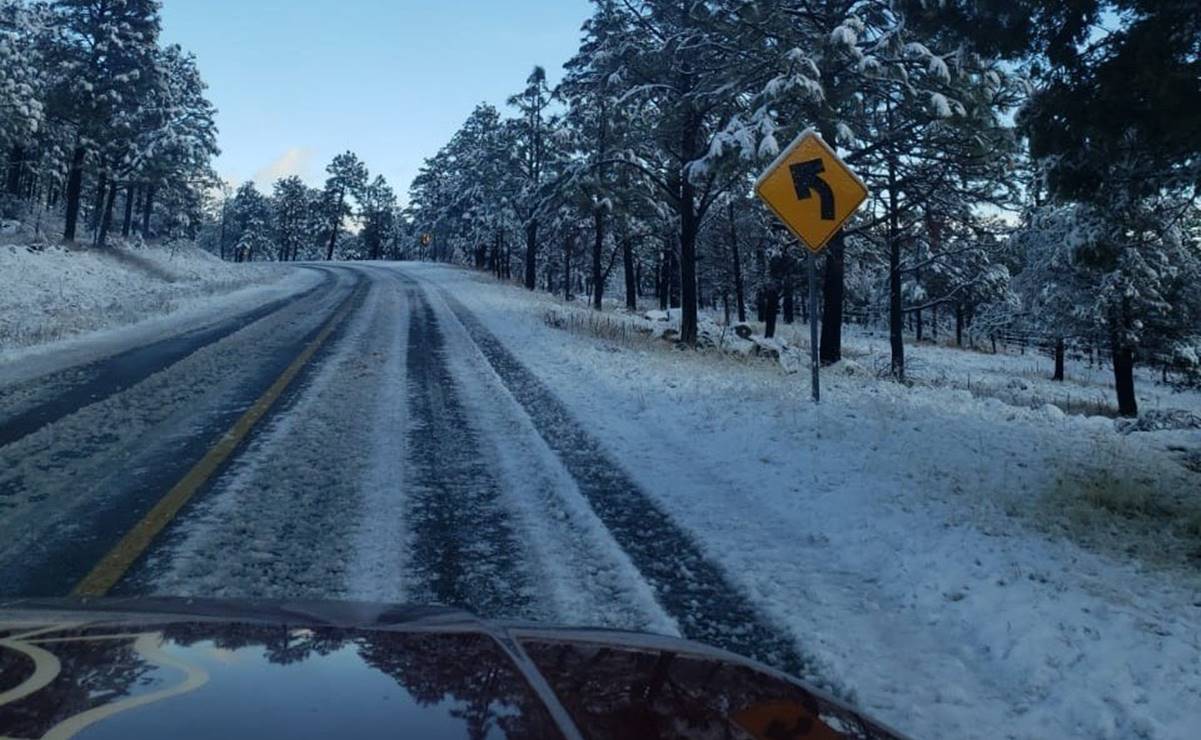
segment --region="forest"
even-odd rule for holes
[[[680,316],[680,344],[695,347],[699,315],[708,310],[730,324],[756,319],[770,338],[778,322],[806,318],[805,254],[752,195],[754,179],[801,130],[815,129],[868,184],[871,199],[818,259],[822,362],[840,361],[844,326],[879,326],[891,336],[890,377],[906,381],[906,342],[947,341],[985,349],[1011,343],[1054,354],[1057,380],[1073,356],[1112,364],[1118,413],[1136,417],[1135,367],[1151,368],[1168,383],[1195,385],[1201,377],[1201,17],[1189,0],[771,0],[597,0],[559,83],[537,66],[501,107],[482,102],[423,167],[402,204],[390,184],[349,151],[333,159],[322,188],[285,177],[264,194],[251,182],[235,187],[213,173],[217,129],[195,58],[160,41],[159,4],[153,0],[0,0],[0,136],[4,218],[37,224],[38,238],[104,247],[115,233],[132,240],[192,239],[228,260],[422,259],[461,263],[607,311],[651,299]]]
[[[1054,353],[1059,380],[1068,354],[1106,356],[1113,366],[1120,414],[1137,415],[1132,368],[1142,362],[1181,382],[1195,382],[1201,358],[1201,217],[1196,200],[1201,179],[1201,13],[1189,2],[912,2],[881,0],[683,2],[599,0],[561,83],[552,87],[539,67],[508,101],[508,112],[482,104],[413,182],[408,212],[414,231],[432,235],[432,257],[462,262],[603,308],[610,289],[632,310],[644,294],[681,311],[681,342],[696,343],[698,311],[709,309],[742,323],[751,311],[771,335],[778,316],[790,322],[807,303],[801,268],[806,257],[751,194],[754,179],[798,132],[812,127],[837,149],[872,189],[870,202],[821,256],[821,358],[826,364],[840,361],[842,327],[849,322],[887,326],[891,337],[891,376],[905,380],[905,340],[934,341],[953,332],[957,344],[1012,341]]]

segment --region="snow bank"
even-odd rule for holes
[[[288,273],[273,265],[237,265],[224,262],[200,249],[191,246],[96,250],[51,247],[39,252],[21,246],[0,245],[0,357],[25,346],[39,345],[92,331],[138,322],[153,317],[161,317],[218,295],[278,280]]]

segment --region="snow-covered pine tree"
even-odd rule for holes
[[[354,214],[352,203],[360,198],[367,186],[369,174],[366,167],[352,151],[335,156],[327,168],[328,178],[325,184],[321,210],[325,228],[328,233],[328,243],[326,253],[326,261],[332,261],[341,231],[346,220]]]
[[[89,155],[95,159],[94,165],[100,172],[96,202],[101,205],[108,187],[106,148],[129,133],[117,121],[135,114],[141,103],[135,90],[146,89],[142,79],[154,69],[160,25],[159,5],[156,0],[57,0],[52,4],[53,20],[48,39],[46,55],[50,88],[47,108],[50,116],[71,130],[74,138],[69,161],[64,239],[70,241],[76,238],[83,185],[84,168]]]
[[[620,97],[623,47],[631,31],[626,14],[622,13],[614,0],[599,0],[593,15],[583,25],[584,36],[577,54],[565,65],[567,74],[557,93],[569,108],[564,120],[567,145],[574,155],[565,185],[585,200],[593,222],[590,261],[593,308],[602,310],[607,275],[605,249],[616,204],[621,199],[616,187],[623,180],[612,160],[626,149],[629,118],[625,103]],[[636,307],[636,298],[632,297],[632,255],[629,240],[621,244],[627,289],[626,307]]]
[[[383,260],[385,247],[392,237],[395,226],[395,215],[397,200],[395,193],[383,176],[379,174],[364,190],[361,205],[361,218],[363,227],[361,235],[366,252],[366,260]]]
[[[35,14],[20,0],[0,0],[0,152],[6,154],[7,166],[3,172],[4,192],[13,200],[20,198],[24,191],[23,185],[28,178],[31,161],[29,146],[30,139],[44,127],[43,89],[44,75],[41,53],[37,40]]]
[[[510,97],[508,103],[519,112],[517,118],[510,122],[516,147],[513,161],[519,186],[514,199],[525,236],[524,281],[527,289],[534,290],[537,282],[537,261],[540,223],[551,204],[547,187],[555,175],[554,169],[560,157],[554,138],[554,132],[560,123],[557,117],[548,113],[553,94],[548,85],[545,70],[536,66],[527,79],[523,91]]]
[[[312,241],[312,236],[318,227],[313,211],[314,198],[309,187],[296,175],[278,180],[274,183],[271,204],[274,213],[275,237],[280,261],[297,260],[304,244]]]
[[[257,257],[272,258],[271,243],[273,214],[270,202],[257,188],[253,182],[246,182],[240,186],[231,202],[229,215],[236,261],[253,261]]]

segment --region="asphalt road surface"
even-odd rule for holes
[[[442,604],[468,609],[482,616],[672,632],[754,656],[797,674],[805,670],[796,646],[762,618],[722,571],[629,476],[587,429],[521,362],[521,347],[506,347],[454,297],[398,265],[313,266],[321,279],[308,291],[137,346],[115,346],[100,359],[0,387],[0,596],[172,594],[218,597],[307,597]]]

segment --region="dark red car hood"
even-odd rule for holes
[[[148,738],[451,738],[895,738],[900,736],[810,687],[753,662],[716,649],[673,638],[600,630],[556,629],[513,623],[486,622],[455,610],[340,603],[141,599],[96,601],[0,601],[0,737],[134,740]]]

